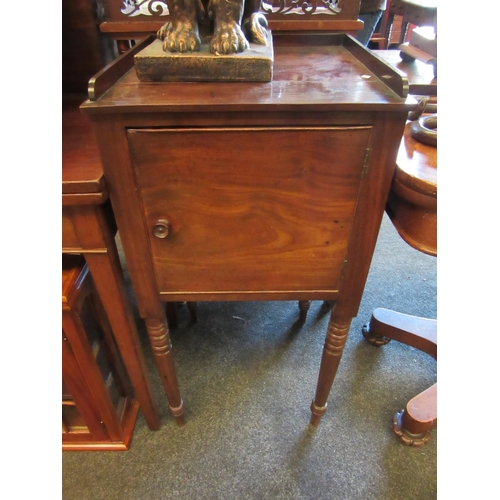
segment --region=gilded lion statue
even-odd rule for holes
[[[209,44],[209,49],[212,54],[219,55],[225,55],[243,52],[249,48],[249,41],[263,45],[267,44],[267,20],[264,15],[258,12],[260,7],[260,0],[167,0],[170,19],[157,33],[158,38],[163,41],[163,50],[182,53],[199,51],[201,47],[200,31],[204,29],[213,34]]]

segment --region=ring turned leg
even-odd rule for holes
[[[327,399],[333,383],[347,338],[352,318],[345,319],[331,317],[328,328],[321,362],[315,398],[312,403],[311,408],[312,415],[310,422],[314,426],[318,425],[321,418],[326,413],[327,403]]]
[[[169,403],[169,408],[177,423],[180,427],[185,424],[183,402],[180,395],[174,360],[172,352],[172,347],[167,323],[165,319],[149,318],[145,320],[150,342],[155,358],[155,359]]]

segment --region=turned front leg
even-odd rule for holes
[[[312,414],[310,423],[313,425],[318,425],[321,418],[326,413],[327,403],[327,399],[331,389],[340,361],[341,357],[347,338],[352,318],[337,318],[331,317],[328,328],[319,373],[316,394],[311,406],[311,410]]]
[[[150,342],[155,358],[155,359],[169,403],[169,408],[177,423],[180,426],[184,425],[184,408],[179,389],[168,326],[164,318],[149,318],[145,320]]]

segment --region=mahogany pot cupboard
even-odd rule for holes
[[[184,407],[177,378],[163,302],[188,301],[320,300],[333,301],[312,409],[311,423],[317,424],[326,410],[327,402],[353,316],[357,315],[395,167],[396,157],[408,112],[416,108],[416,101],[408,95],[408,82],[405,76],[345,34],[282,33],[274,33],[274,76],[270,83],[144,83],[137,80],[132,56],[154,39],[145,39],[100,72],[89,84],[89,97],[80,110],[90,117],[98,144],[107,185],[140,314],[145,323],[173,416],[181,426],[184,422]]]

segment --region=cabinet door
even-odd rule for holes
[[[256,292],[337,291],[340,280],[350,232],[356,208],[364,163],[370,139],[371,126],[344,127],[205,129],[127,129],[131,158],[142,203],[159,292],[165,295],[185,292],[222,294]],[[162,220],[166,229],[155,236],[153,227]]]

